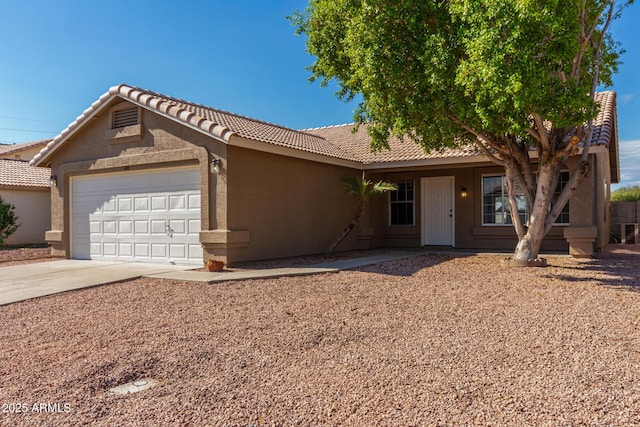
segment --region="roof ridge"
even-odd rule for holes
[[[6,158],[0,158],[0,161],[12,161],[17,162],[28,163],[31,161],[29,160],[24,159]]]
[[[315,130],[319,130],[333,128],[356,125],[356,123],[353,122],[349,123],[340,124],[323,126],[310,128],[306,128],[300,129],[301,132]]]
[[[301,130],[296,129],[271,122],[254,118],[249,116],[210,106],[203,104],[190,101],[163,94],[159,92],[153,91],[135,86],[131,86],[124,84],[119,86],[126,86],[132,89],[149,94],[153,96],[164,98],[171,101],[209,110],[215,112],[228,115],[266,125],[290,131],[301,133],[306,133]],[[307,134],[320,139],[326,139],[319,136],[311,134]]]

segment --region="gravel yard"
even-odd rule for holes
[[[429,255],[337,273],[302,277],[207,284],[144,279],[76,291],[0,307],[0,397],[2,425],[266,425],[640,425],[640,246],[615,246],[597,260],[579,260],[563,257],[551,257],[547,268],[504,268],[497,256],[461,256]],[[154,378],[159,386],[123,397],[111,394],[109,388],[140,378]],[[46,413],[34,411],[42,402]]]
[[[33,247],[12,247],[0,246],[0,267],[13,265],[33,263],[48,261],[53,259],[50,254],[51,250],[48,246],[44,247],[37,246]]]

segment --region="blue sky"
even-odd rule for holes
[[[303,37],[297,37],[285,17],[306,5],[305,0],[234,0],[184,1],[114,0],[99,2],[83,0],[23,0],[4,3],[0,15],[0,117],[0,143],[13,143],[54,137],[113,85],[124,83],[294,128],[306,128],[352,122],[354,103],[345,103],[335,98],[336,87],[323,88],[317,83],[309,84],[307,67],[314,59],[305,53]],[[618,93],[619,131],[623,185],[640,184],[640,25],[640,6],[634,4],[613,27],[612,34],[627,50],[613,87]]]

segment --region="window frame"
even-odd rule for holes
[[[414,227],[416,224],[416,215],[415,211],[416,199],[416,190],[415,179],[405,179],[403,180],[395,180],[394,183],[398,186],[398,190],[388,192],[388,226],[393,227]],[[406,205],[411,204],[411,210],[412,222],[404,224],[394,224],[392,221],[393,216],[392,211],[392,205],[404,204]],[[400,200],[392,201],[392,193],[398,194],[401,184],[407,184],[410,183],[412,191],[412,199],[399,201]]]
[[[506,183],[506,174],[494,173],[481,174],[481,210],[481,225],[484,227],[496,227],[513,226],[510,215],[505,220],[510,222],[498,223],[485,223],[485,215],[484,211],[485,205],[484,201],[485,193],[485,178],[502,178],[502,196],[507,202],[506,206],[508,206],[508,195]],[[568,217],[570,214],[570,199],[563,209],[563,210],[554,223],[553,226],[569,226],[571,222],[557,222],[565,213]],[[557,191],[554,191],[554,197],[560,193],[564,186],[561,186],[562,181],[561,177],[558,182],[558,186]],[[528,224],[530,214],[527,210],[528,207],[525,205],[525,221],[524,225]],[[567,174],[567,181],[570,176],[570,171],[566,170],[561,170],[560,174]],[[495,211],[493,214],[495,219]],[[566,208],[567,212],[564,212]],[[564,183],[566,186],[566,181]]]

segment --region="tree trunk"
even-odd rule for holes
[[[539,252],[544,238],[546,234],[545,226],[547,217],[554,194],[555,171],[556,165],[549,163],[550,164],[541,165],[539,170],[536,197],[529,213],[529,219],[524,236],[520,237],[514,253],[513,261],[524,263],[538,258]],[[519,212],[511,210],[512,219],[515,225],[515,220],[514,215],[517,216]]]
[[[330,247],[327,251],[327,255],[330,255],[335,249],[347,236],[351,231],[355,228],[364,212],[364,204],[360,204],[354,216],[351,221],[348,225],[343,231],[343,232]]]

